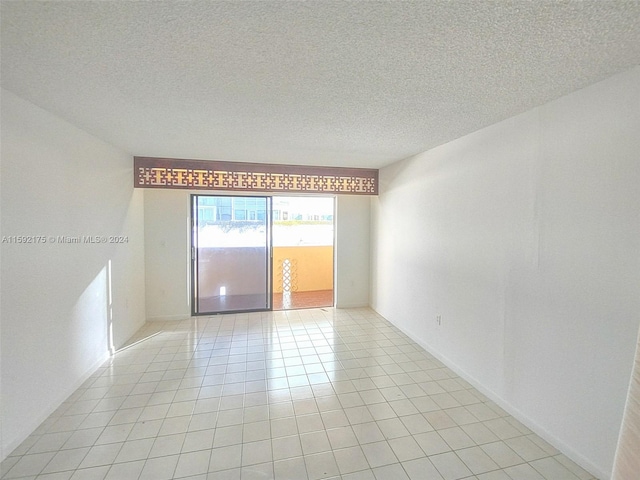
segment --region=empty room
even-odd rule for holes
[[[1,66],[0,127],[0,478],[30,480],[462,480],[638,480],[640,466],[640,1],[492,1],[0,1]]]

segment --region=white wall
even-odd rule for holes
[[[113,342],[117,348],[144,323],[143,192],[132,189],[132,157],[2,89],[1,185],[2,236],[45,236],[47,244],[28,244],[2,243],[1,351],[2,419],[2,459],[25,438],[108,357],[109,330],[112,323]],[[127,236],[126,244],[62,244],[52,242],[50,237],[65,236]]]
[[[632,479],[640,470],[640,431],[640,334],[639,334],[636,349],[635,360],[628,394],[617,448],[614,462],[614,466],[612,478],[616,480]]]
[[[189,286],[189,196],[192,191],[149,189],[145,191],[144,206],[146,281],[146,311],[148,320],[172,320],[186,318],[191,313]],[[365,196],[338,196],[336,210],[336,283],[335,288],[336,302],[339,307],[368,306],[369,281],[369,234],[370,198]]]
[[[335,261],[336,265],[334,294],[336,307],[341,308],[369,306],[370,268],[370,207],[371,201],[369,196],[357,196],[339,195],[336,202],[336,230]]]
[[[189,225],[189,192],[181,190],[145,189],[144,207],[146,298],[146,312],[148,320],[175,320],[189,317],[191,313],[189,282],[189,254],[190,250]]]
[[[574,459],[604,479],[610,475],[631,370],[640,309],[640,67],[382,170],[380,195],[372,207],[372,306]],[[442,326],[436,324],[436,315],[442,315]]]

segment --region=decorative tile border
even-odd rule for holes
[[[318,193],[378,195],[378,170],[336,167],[318,167],[211,161],[174,159],[136,156],[134,160],[134,187],[139,188],[193,189],[237,191]]]

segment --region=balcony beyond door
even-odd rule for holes
[[[333,290],[334,274],[334,197],[320,197],[298,196],[296,197],[273,197],[273,279],[272,283],[273,293],[273,310],[281,310],[333,306],[334,302]]]

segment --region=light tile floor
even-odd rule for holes
[[[128,345],[107,362],[2,463],[2,479],[95,480],[163,480],[177,478],[196,480],[247,480],[251,479],[434,480],[472,479],[487,480],[586,480],[592,477],[465,382],[371,309],[319,309],[200,317],[180,322],[146,324]]]

